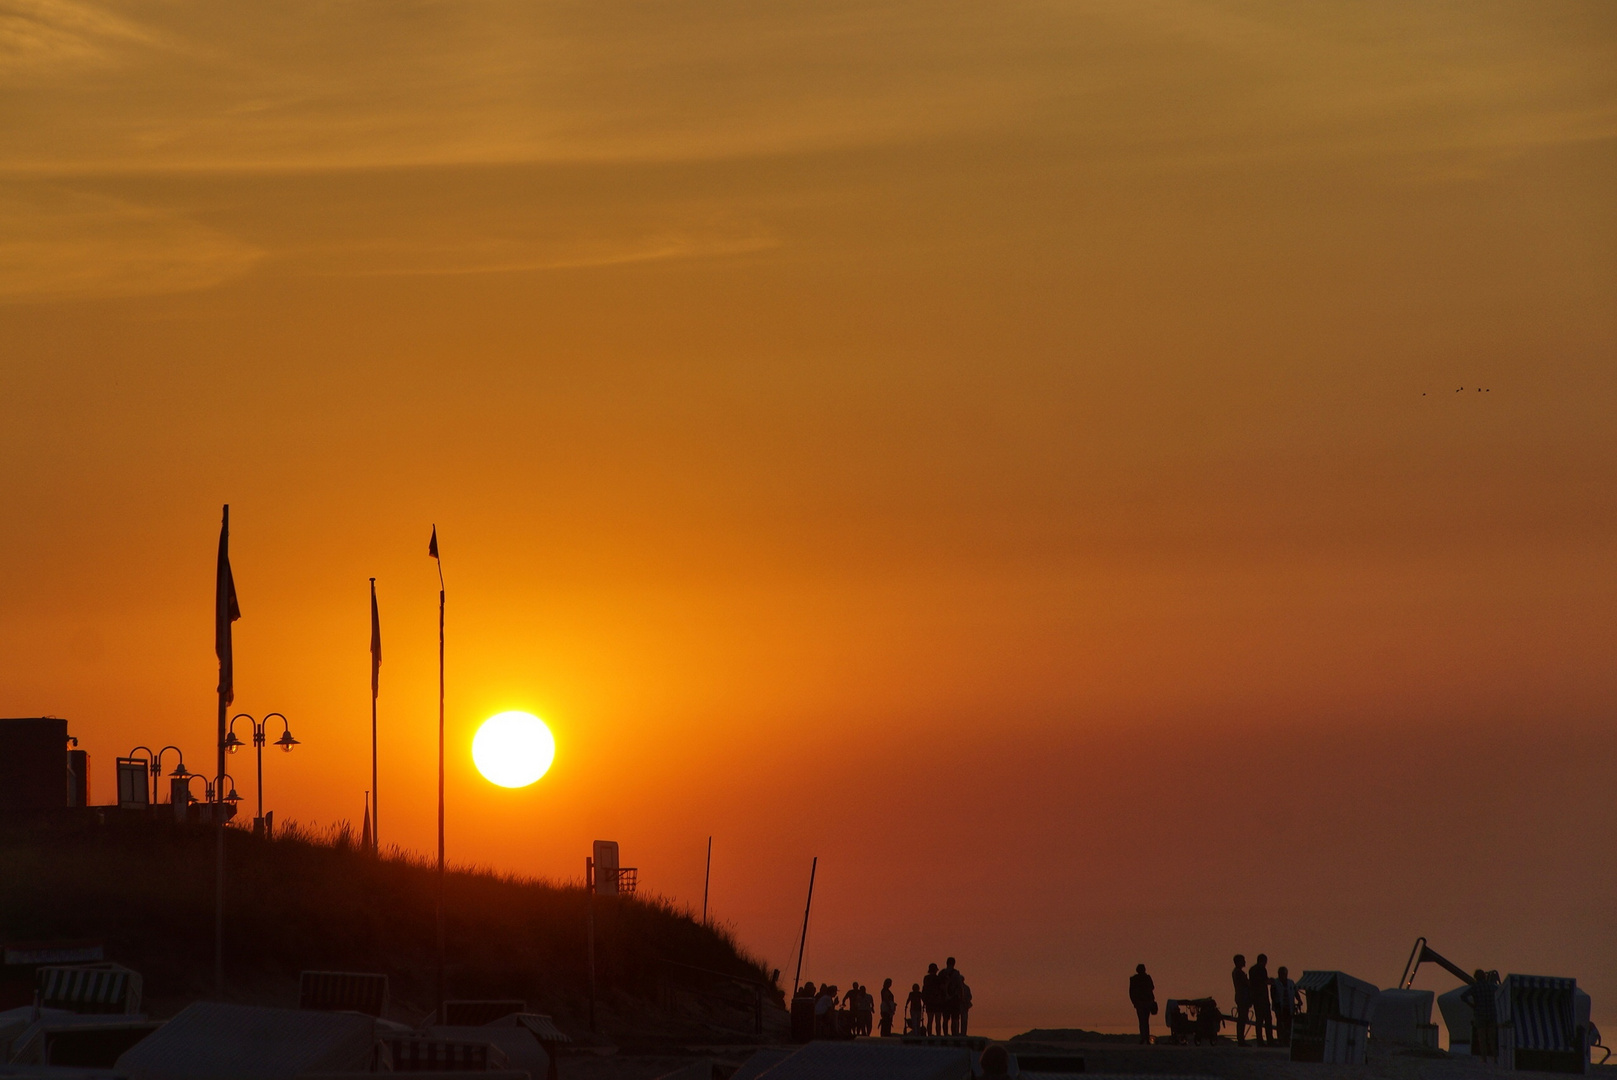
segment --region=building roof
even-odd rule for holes
[[[756,1075],[759,1080],[970,1080],[972,1075],[971,1054],[967,1049],[889,1045],[873,1042],[813,1042]]]
[[[132,1080],[291,1080],[303,1073],[369,1071],[378,1045],[373,1019],[358,1013],[304,1011],[202,1002],[188,1006],[162,1028],[120,1056],[115,1069]]]
[[[756,1080],[768,1069],[778,1064],[796,1052],[796,1048],[774,1047],[766,1047],[758,1050],[742,1064],[738,1070],[731,1076],[730,1080]]]

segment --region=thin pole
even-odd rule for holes
[[[801,984],[800,978],[810,911],[812,903],[812,896],[817,866],[817,857],[814,857],[811,867],[811,875],[800,943],[800,948],[797,966],[794,976],[794,997]]]
[[[372,744],[372,787],[370,796],[372,828],[372,852],[379,852],[379,797],[378,774],[377,723],[377,666],[376,641],[373,634],[373,659],[371,726]],[[374,621],[376,614],[375,577],[370,579],[372,612]]]
[[[443,1021],[446,992],[445,927],[445,732],[444,650],[445,592],[441,579],[439,634],[439,752],[438,785],[438,879],[437,934],[438,962],[437,982],[438,1020]]]
[[[265,728],[267,721],[263,725],[249,717],[254,730],[254,740],[257,776],[257,817],[255,821],[255,832],[262,833],[267,837],[267,830],[264,825],[262,766],[262,753],[265,740]]]
[[[596,1029],[596,971],[595,964],[594,873],[593,858],[586,856],[586,882],[588,918],[588,961],[590,994],[589,999],[589,1024],[592,1034]]]
[[[703,921],[705,927],[708,922],[708,906],[711,869],[712,837],[708,836],[706,870],[704,880]]]
[[[216,853],[214,951],[215,1000],[223,1000],[223,939],[225,852],[223,804],[221,800],[212,807],[216,820]],[[225,769],[225,742],[227,703],[224,689],[222,684],[218,699],[218,730],[216,794],[222,794],[222,786]]]
[[[220,677],[218,687],[216,752],[217,794],[222,797],[225,768],[228,705],[234,700],[233,675],[233,646],[231,642],[231,623],[240,616],[228,554],[228,537],[229,505],[223,507],[216,581],[215,615],[216,653],[220,662]],[[223,801],[214,806],[216,829],[214,951],[215,1000],[223,1000],[223,940],[225,853]]]

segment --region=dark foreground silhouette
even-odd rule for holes
[[[394,1005],[408,1023],[425,1015],[434,1005],[436,875],[430,865],[399,852],[370,857],[346,829],[318,837],[292,826],[271,840],[228,829],[225,940],[226,999],[287,1007],[296,1003],[301,969],[381,972],[389,975]],[[99,823],[94,814],[72,820],[0,819],[0,921],[9,940],[93,939],[104,943],[109,957],[143,973],[147,1011],[161,1017],[212,993],[214,833],[210,828],[122,818],[115,811]],[[752,1033],[758,997],[742,983],[768,983],[772,975],[729,937],[652,896],[596,899],[597,1024],[603,1035],[744,1036]],[[452,870],[447,879],[448,991],[453,998],[520,998],[579,1036],[588,1033],[587,896],[581,884],[563,886],[472,870]],[[776,992],[764,1001],[770,1026],[786,1025]]]

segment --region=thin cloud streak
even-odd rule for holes
[[[0,302],[51,301],[72,298],[153,295],[211,288],[247,273],[263,255],[263,251],[232,236],[181,216],[111,197],[45,185],[0,185]]]
[[[1605,44],[1552,17],[1503,8],[1436,13],[1390,7],[1304,27],[1289,9],[1193,5],[934,5],[785,4],[768,7],[672,3],[622,12],[577,4],[519,5],[500,0],[410,6],[289,4],[226,18],[193,0],[162,7],[57,2],[28,4],[10,21],[8,82],[29,90],[0,111],[14,137],[0,167],[10,173],[327,169],[482,163],[697,160],[809,152],[955,136],[1055,138],[1083,147],[1087,164],[1148,162],[1162,155],[1303,156],[1428,151],[1471,145],[1485,150],[1610,137],[1617,129]]]

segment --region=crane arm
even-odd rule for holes
[[[1472,985],[1475,981],[1471,974],[1430,948],[1425,937],[1419,937],[1416,942],[1399,985],[1406,989],[1411,986],[1420,965],[1426,962],[1436,963],[1467,985]]]

